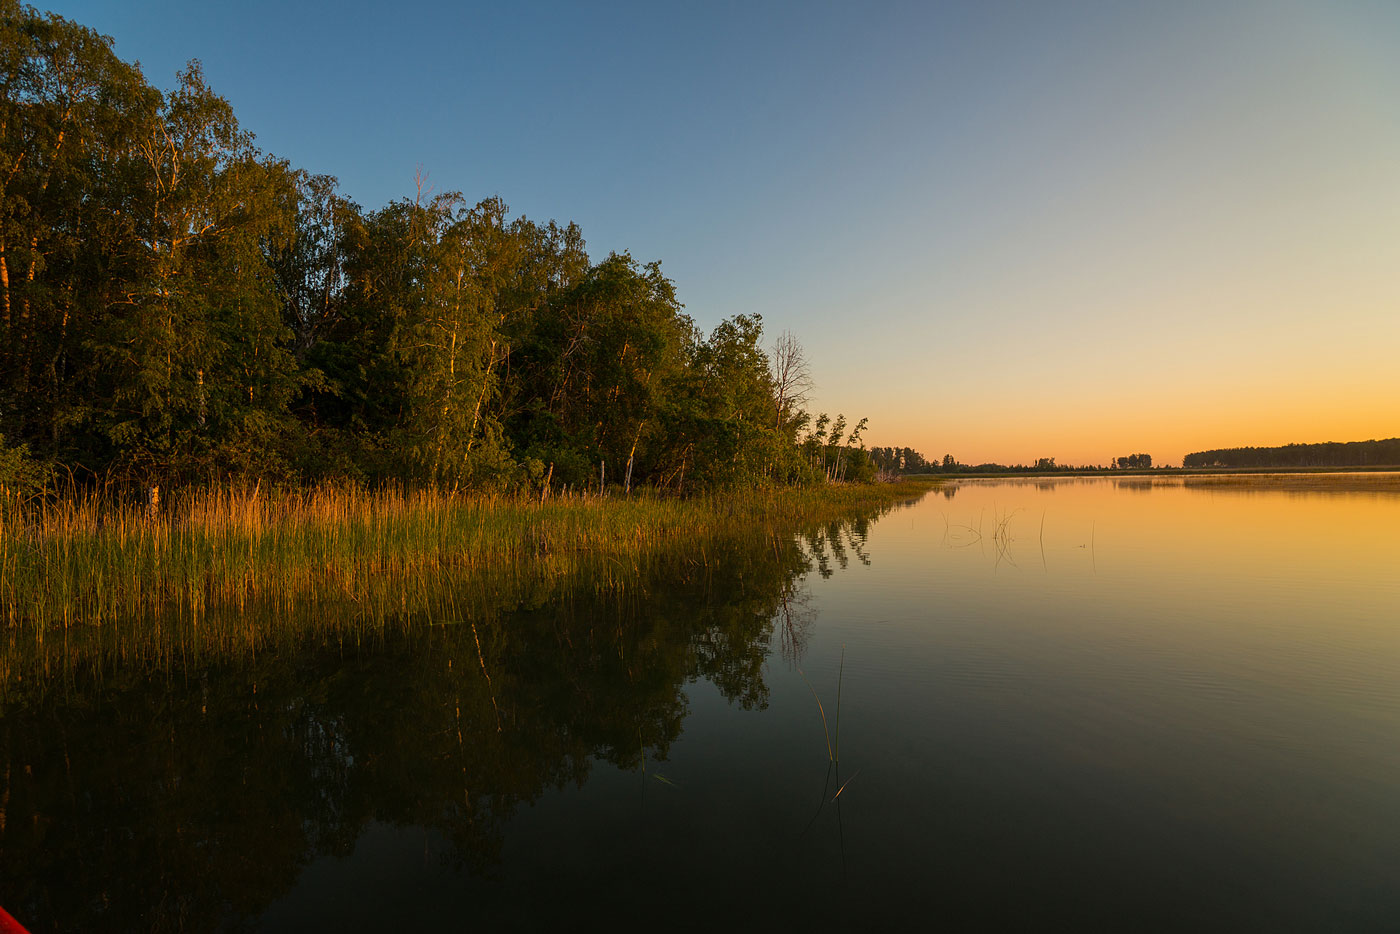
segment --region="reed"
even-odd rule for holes
[[[599,587],[625,587],[639,562],[656,553],[681,551],[698,566],[722,539],[739,534],[790,534],[802,526],[878,509],[922,495],[927,482],[767,491],[682,499],[635,493],[628,497],[564,496],[541,501],[536,497],[328,486],[301,490],[226,487],[175,492],[153,518],[142,504],[92,491],[33,502],[0,488],[0,656],[0,683],[7,682],[7,660],[26,643],[41,647],[49,640],[105,639],[109,652],[123,655],[168,645],[171,629],[201,630],[201,645],[254,644],[276,626],[336,625],[347,617],[380,621],[397,616],[449,585],[475,579],[483,590],[521,590],[590,569],[587,578]]]
[[[844,658],[845,646],[843,642],[838,674],[837,706],[835,713],[835,742],[833,743],[832,734],[828,726],[823,704],[815,688],[802,669],[798,666],[797,671],[811,691],[817,704],[823,727],[828,749],[829,761],[833,763],[839,763],[840,710],[842,685],[844,669]]]
[[[818,707],[823,727],[828,749],[829,761],[833,763],[837,761],[832,745],[830,732],[825,715],[824,708],[818,694],[803,670],[799,667],[797,670],[799,674],[807,684],[813,695]]]

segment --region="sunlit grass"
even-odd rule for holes
[[[118,658],[188,650],[212,651],[241,646],[254,650],[279,630],[344,627],[346,620],[377,625],[429,607],[442,619],[467,619],[508,597],[515,602],[554,580],[585,577],[594,587],[625,588],[641,562],[663,551],[702,567],[719,543],[737,537],[790,536],[800,528],[907,500],[927,489],[927,483],[833,486],[683,499],[641,495],[614,498],[564,497],[543,501],[518,497],[332,487],[272,493],[258,489],[207,489],[171,497],[163,512],[151,518],[140,505],[91,493],[29,503],[0,490],[0,620],[6,645],[0,647],[0,685],[10,685],[18,657],[63,665],[76,650]]]

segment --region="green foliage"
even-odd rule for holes
[[[787,333],[765,354],[761,318],[739,314],[700,335],[657,262],[640,263],[624,252],[591,264],[579,227],[512,217],[499,197],[470,205],[459,193],[434,194],[421,178],[415,195],[367,212],[337,193],[335,179],[301,171],[258,151],[229,104],[206,84],[198,62],[190,62],[167,93],[155,88],[92,30],[8,0],[0,0],[0,429],[46,462],[138,482],[185,483],[212,478],[389,481],[448,488],[558,487],[651,486],[693,492],[867,477],[857,430],[823,422],[816,447],[798,445],[810,419],[799,409],[811,385],[801,345]]]
[[[30,443],[34,450],[47,455],[65,449],[76,414],[92,396],[86,342],[95,318],[124,292],[122,268],[114,249],[128,220],[118,202],[123,180],[116,165],[131,143],[136,114],[150,97],[138,71],[115,58],[108,41],[91,30],[8,0],[0,3],[0,431]]]
[[[927,461],[923,455],[911,447],[876,447],[869,450],[869,456],[875,470],[880,473],[889,474],[922,473],[936,468],[938,464]]]
[[[35,492],[41,487],[46,473],[45,466],[31,458],[27,445],[7,446],[3,435],[0,435],[0,490],[16,492],[23,495]]]
[[[662,409],[684,373],[686,345],[694,328],[677,299],[673,283],[661,273],[659,262],[641,266],[626,254],[612,254],[565,288],[559,288],[534,312],[533,329],[521,341],[513,361],[517,374],[512,386],[513,428],[524,447],[539,459],[555,463],[564,482],[585,484],[609,468],[616,482],[625,482],[629,462],[638,476],[651,476],[664,462],[664,439],[660,438]]]

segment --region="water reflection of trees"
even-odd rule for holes
[[[801,533],[800,538],[821,577],[829,579],[837,568],[843,570],[848,567],[851,554],[863,565],[870,565],[870,559],[864,547],[867,540],[870,523],[867,519],[825,524]]]
[[[786,584],[782,593],[779,613],[777,617],[778,629],[778,644],[780,656],[790,665],[796,665],[804,653],[816,616],[815,610],[812,605],[810,591],[801,586],[799,582],[794,581]]]
[[[317,858],[349,855],[370,824],[423,827],[451,842],[451,858],[473,873],[489,875],[501,859],[506,824],[517,810],[551,790],[584,783],[597,758],[627,770],[666,756],[687,715],[686,682],[706,678],[733,704],[760,709],[769,701],[763,666],[773,644],[792,663],[799,659],[814,620],[801,580],[813,569],[826,578],[855,560],[868,564],[868,520],[825,524],[793,536],[734,538],[704,553],[657,555],[624,575],[615,567],[582,569],[567,581],[510,573],[407,599],[400,618],[371,627],[317,625],[298,629],[296,639],[250,652],[222,652],[195,642],[174,643],[147,657],[77,665],[42,693],[14,692],[0,722],[0,865],[9,909],[36,930],[220,929],[253,918],[292,887],[302,868]]]

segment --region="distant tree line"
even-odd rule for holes
[[[338,192],[335,178],[307,173],[261,151],[192,61],[169,93],[153,87],[90,29],[10,0],[0,0],[0,472],[13,479],[37,464],[59,465],[83,475],[178,480],[223,477],[394,479],[438,485],[651,484],[672,489],[868,478],[874,469],[843,417],[810,419],[802,407],[812,382],[799,343],[785,333],[769,353],[759,315],[736,315],[705,334],[689,318],[660,265],[616,253],[593,262],[579,227],[512,217],[499,197],[473,203],[454,192],[435,192],[422,177],[412,195],[368,211]]]
[[[872,447],[868,453],[876,471],[883,476],[908,473],[1022,473],[1079,470],[1095,468],[1079,468],[1057,464],[1055,457],[1041,457],[1032,465],[1017,464],[1009,466],[996,463],[984,463],[975,465],[961,464],[952,454],[946,454],[939,460],[930,461],[912,447]]]
[[[1098,469],[1093,467],[1077,467],[1067,464],[1058,464],[1054,457],[1041,457],[1032,464],[1022,464],[1006,465],[994,462],[986,462],[974,465],[962,464],[955,461],[951,464],[945,464],[941,472],[992,473],[990,474],[1003,473],[1013,474],[1020,473],[1041,473],[1091,470]]]
[[[937,464],[929,463],[922,454],[910,447],[872,447],[868,453],[875,469],[879,474],[888,475],[928,472],[937,468]]]
[[[1211,450],[1186,454],[1182,466],[1189,468],[1220,467],[1348,467],[1400,465],[1400,437],[1391,439],[1350,442],[1333,442],[1306,444],[1296,443],[1275,447],[1246,447]]]
[[[1137,468],[1150,468],[1152,464],[1151,455],[1141,454],[1117,458],[1106,468],[1102,465],[1081,465],[1061,464],[1053,457],[1040,457],[1032,464],[1020,464],[1008,465],[992,462],[986,462],[974,465],[960,463],[950,454],[945,454],[941,461],[932,463],[930,469],[942,473],[1009,474],[1038,474],[1060,472],[1071,472],[1080,473],[1132,467]]]

